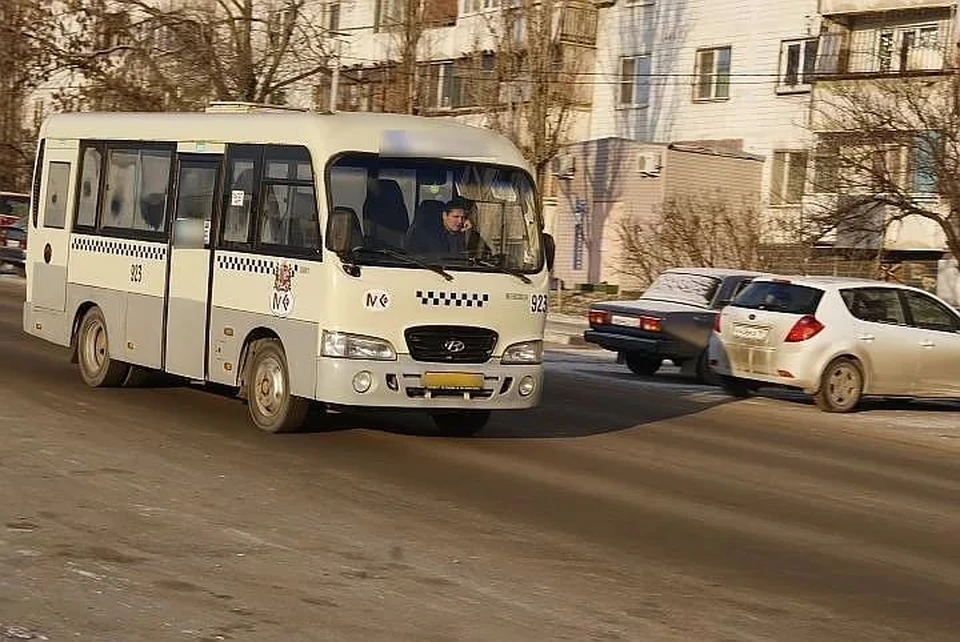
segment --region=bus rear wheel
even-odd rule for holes
[[[474,435],[485,427],[490,418],[491,412],[487,410],[475,410],[471,411],[457,411],[436,413],[431,416],[435,425],[444,435],[465,437]]]
[[[303,425],[310,407],[309,399],[293,396],[290,392],[290,381],[288,365],[282,345],[278,339],[263,339],[254,342],[250,347],[250,365],[245,382],[247,403],[250,416],[255,425],[262,430],[272,433],[293,432]]]
[[[115,387],[121,385],[129,372],[129,365],[111,358],[109,341],[106,324],[101,310],[95,306],[86,312],[78,329],[77,344],[77,354],[81,379],[90,387]]]

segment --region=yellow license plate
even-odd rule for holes
[[[427,372],[422,375],[421,379],[423,387],[430,389],[465,390],[478,390],[483,388],[484,378],[483,374],[471,373],[449,372]]]

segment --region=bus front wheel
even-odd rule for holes
[[[111,358],[107,327],[101,310],[95,306],[86,312],[78,330],[77,343],[77,354],[81,378],[90,387],[118,387],[128,375],[129,365]]]
[[[286,357],[280,341],[276,339],[263,339],[255,342],[250,346],[250,364],[245,383],[247,404],[252,421],[259,429],[272,433],[291,432],[301,427],[305,420],[310,404],[309,400],[290,394],[290,379]]]

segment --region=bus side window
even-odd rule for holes
[[[224,241],[236,243],[248,243],[249,235],[254,178],[255,160],[238,158],[231,162],[229,188],[223,226],[223,237]]]
[[[71,164],[66,162],[51,161],[48,166],[48,177],[46,190],[43,223],[44,227],[60,229],[65,228],[67,197]]]

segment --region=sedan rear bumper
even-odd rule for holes
[[[586,330],[583,337],[586,342],[595,344],[605,349],[618,352],[629,352],[667,359],[691,359],[697,357],[701,348],[680,341],[665,339],[655,339],[611,332],[594,330]]]

